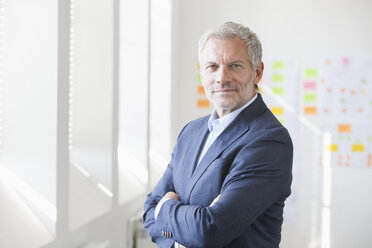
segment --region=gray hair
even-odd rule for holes
[[[225,40],[230,40],[236,37],[240,38],[246,43],[248,52],[248,57],[250,62],[253,69],[257,68],[262,59],[262,47],[261,43],[255,33],[252,32],[249,28],[237,23],[231,22],[227,22],[213,29],[209,29],[200,39],[198,43],[198,55],[199,63],[201,60],[201,56],[204,49],[205,45],[210,37],[214,37],[218,39]]]

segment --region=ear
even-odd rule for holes
[[[255,75],[254,82],[257,86],[260,81],[263,75],[264,67],[264,65],[262,61],[261,61],[255,70]]]

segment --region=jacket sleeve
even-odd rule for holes
[[[158,244],[159,247],[169,248],[173,246],[174,240],[166,238],[161,235],[162,230],[161,226],[155,226],[155,209],[158,203],[166,193],[170,191],[174,191],[173,180],[173,174],[172,176],[173,170],[171,162],[167,168],[162,178],[157,184],[154,189],[147,197],[144,206],[143,225],[146,230],[151,238],[152,241]]]
[[[171,160],[161,179],[157,184],[152,192],[148,194],[144,204],[143,225],[150,237],[152,241],[156,243],[159,247],[164,248],[168,248],[172,247],[174,243],[173,239],[162,236],[161,233],[165,230],[162,225],[155,225],[155,209],[158,203],[167,192],[171,191],[175,191],[173,180],[173,168],[174,158],[177,148],[175,147],[171,157]],[[184,130],[188,124],[182,129],[179,135],[178,139],[179,139]]]
[[[169,229],[173,234],[173,239],[187,247],[224,247],[243,233],[245,229],[253,223],[264,211],[281,198],[285,199],[290,191],[293,150],[291,141],[287,133],[280,129],[279,131],[267,132],[250,141],[247,145],[240,149],[231,164],[230,170],[224,181],[221,191],[221,199],[211,207],[205,207],[194,205],[186,205],[179,201],[171,200],[164,203],[154,224],[154,229]]]

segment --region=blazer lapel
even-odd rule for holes
[[[189,142],[187,151],[185,153],[184,163],[192,166],[183,166],[184,171],[182,173],[185,179],[187,178],[188,180],[191,178],[198,160],[199,155],[201,151],[201,149],[194,149],[197,148],[202,147],[204,143],[208,133],[208,127],[207,122],[203,122],[203,124],[199,127],[198,127],[197,131],[193,137],[195,138],[190,139]]]
[[[191,181],[189,182],[187,191],[186,192],[187,196],[185,199],[189,200],[190,195],[195,185],[200,178],[216,158],[228,147],[234,142],[242,135],[249,130],[249,125],[242,125],[245,123],[241,122],[234,125],[229,125],[219,136],[213,143],[208,150],[194,171],[191,177]]]

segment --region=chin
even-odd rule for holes
[[[234,104],[218,104],[220,105],[215,105],[217,109],[224,110],[231,110],[233,109],[238,105]]]

